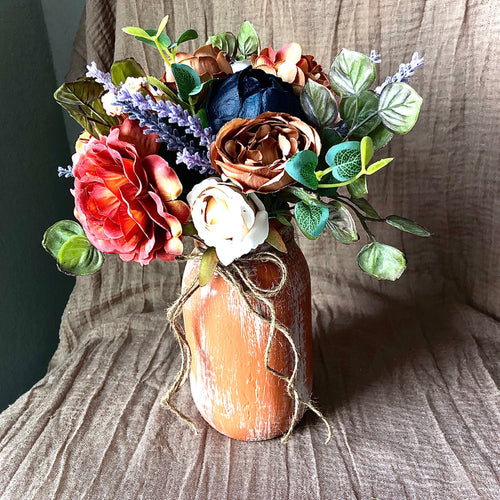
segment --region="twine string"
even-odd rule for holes
[[[266,370],[286,382],[287,393],[294,403],[293,414],[288,429],[280,440],[286,443],[299,420],[301,404],[313,411],[323,422],[327,429],[327,438],[325,443],[329,442],[332,436],[332,430],[328,421],[312,402],[301,398],[295,384],[298,372],[300,357],[294,341],[286,327],[278,321],[275,308],[271,299],[277,295],[285,286],[288,276],[287,268],[281,258],[273,253],[266,251],[262,251],[247,257],[242,257],[228,266],[217,265],[215,272],[236,289],[243,300],[246,308],[260,319],[269,324],[269,334],[265,352],[265,366]],[[177,373],[174,381],[161,401],[161,405],[168,409],[192,427],[196,434],[198,429],[194,421],[178,409],[172,402],[173,398],[185,383],[189,375],[192,355],[184,330],[180,327],[179,322],[183,307],[200,287],[197,276],[167,310],[167,318],[172,327],[181,352],[181,367]],[[269,361],[271,348],[277,331],[281,332],[290,345],[294,356],[293,371],[289,377],[270,366]],[[270,288],[264,288],[258,285],[244,268],[244,263],[255,262],[272,262],[280,272],[280,280]],[[264,316],[252,303],[252,299],[258,301],[270,313]],[[201,255],[196,253],[189,256],[181,256],[182,260],[200,259]]]

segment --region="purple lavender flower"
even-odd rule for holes
[[[405,82],[405,83],[409,81],[409,77],[413,75],[415,70],[416,69],[424,65],[424,59],[419,57],[417,52],[415,52],[412,57],[411,61],[405,65],[404,63],[400,64],[398,72],[394,75],[392,77],[388,76],[382,84],[375,89],[375,94],[380,94],[385,86],[391,83],[398,82]]]
[[[92,61],[91,64],[86,66],[87,70],[86,77],[94,78],[97,82],[103,85],[104,89],[113,93],[117,93],[117,88],[112,82],[110,73],[101,71],[97,67],[95,61]]]
[[[67,178],[74,177],[73,172],[73,167],[70,165],[66,166],[68,167],[63,167],[59,166],[58,169],[58,177],[63,177]]]
[[[141,127],[145,127],[144,133],[156,133],[159,137],[158,141],[166,144],[168,150],[178,153],[177,161],[186,164],[188,168],[197,170],[202,174],[215,172],[214,171],[209,159],[208,147],[213,140],[213,136],[210,129],[204,129],[199,118],[191,115],[183,110],[181,106],[177,106],[168,101],[161,101],[157,102],[149,96],[145,96],[140,93],[132,92],[123,86],[117,93],[115,104],[121,106],[130,119],[138,120]],[[201,139],[199,147],[185,135],[186,132]],[[179,128],[185,129],[181,135]]]
[[[372,49],[369,56],[370,60],[374,63],[377,64],[381,63],[381,55],[376,53],[377,52],[373,49]]]

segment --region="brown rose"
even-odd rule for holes
[[[310,150],[319,155],[321,145],[319,136],[315,129],[297,118],[285,113],[266,112],[253,119],[246,119],[236,118],[225,124],[219,131],[210,149],[210,156],[212,164],[217,171],[230,179],[240,187],[245,192],[275,192],[295,182],[285,171],[285,165],[288,159],[298,152],[304,150]]]
[[[231,65],[226,54],[216,47],[208,44],[197,49],[193,54],[182,52],[178,52],[175,57],[175,62],[187,65],[194,69],[200,77],[202,81],[206,81],[212,78],[220,78],[233,73]],[[171,69],[167,66],[164,80],[168,83],[174,83],[175,81]]]

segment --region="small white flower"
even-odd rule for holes
[[[247,197],[239,188],[232,184],[224,183],[219,179],[209,178],[196,185],[187,196],[187,200],[190,206],[193,223],[197,230],[199,236],[207,246],[215,247],[220,262],[226,266],[241,256],[248,253],[266,240],[269,232],[269,221],[267,212],[263,204],[257,196],[253,193]]]
[[[125,88],[134,93],[139,92],[143,89],[149,87],[148,81],[146,77],[127,77],[124,83],[122,88]]]
[[[234,74],[235,73],[243,70],[249,66],[251,66],[251,61],[247,59],[244,59],[244,60],[232,62],[231,66]]]
[[[114,104],[116,99],[116,95],[112,92],[107,92],[101,97],[101,101],[103,105],[104,109],[109,116],[118,116],[123,114],[123,107]]]

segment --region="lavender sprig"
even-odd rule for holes
[[[376,53],[377,52],[373,49],[372,49],[369,56],[370,60],[374,63],[377,64],[381,63],[381,55]]]
[[[58,169],[58,177],[63,177],[67,178],[74,177],[73,172],[73,167],[70,165],[66,166],[68,167],[63,167],[59,166]]]
[[[107,72],[104,72],[98,69],[95,61],[92,61],[91,64],[86,66],[87,70],[86,77],[94,78],[97,82],[103,85],[104,89],[113,93],[117,93],[117,88],[112,82],[111,78],[111,74]]]
[[[132,92],[123,87],[118,92],[115,102],[115,104],[123,107],[124,112],[128,115],[130,119],[138,120],[141,127],[145,127],[144,133],[156,133],[159,137],[158,142],[164,142],[169,150],[179,153],[178,160],[186,164],[188,168],[197,170],[202,174],[214,172],[208,156],[208,151],[204,148],[206,150],[200,152],[194,142],[186,137],[186,135],[181,135],[178,129],[169,124],[164,121],[156,109],[164,109],[149,96],[145,96],[140,93]],[[171,110],[172,116],[177,116],[175,114],[177,109],[174,105]],[[183,122],[184,117],[178,116],[179,121]],[[167,111],[166,119],[171,121]]]
[[[413,75],[415,70],[420,67],[424,66],[424,59],[419,57],[417,52],[415,52],[412,57],[411,61],[405,65],[404,63],[400,64],[398,72],[394,75],[392,77],[388,76],[384,82],[374,90],[376,94],[380,94],[386,85],[396,82],[405,82],[405,83],[409,81],[409,77]]]

